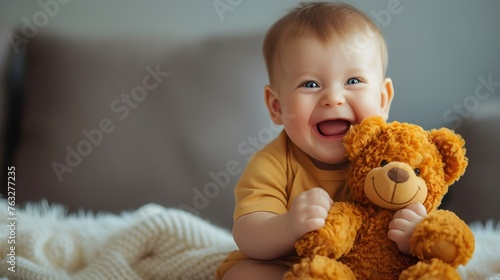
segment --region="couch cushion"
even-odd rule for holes
[[[53,35],[41,34],[29,41],[27,52],[25,110],[22,126],[23,139],[16,160],[20,201],[35,201],[43,198],[66,205],[72,210],[79,208],[95,211],[110,211],[115,212],[138,207],[146,203],[154,203],[186,209],[225,227],[231,227],[234,203],[233,187],[254,147],[263,144],[278,134],[279,128],[270,125],[263,99],[263,86],[267,81],[261,50],[262,36],[256,35],[214,39],[207,41],[178,43],[178,39],[158,40],[150,38],[120,39],[66,39]]]
[[[469,161],[468,166],[464,175],[460,180],[450,187],[449,193],[443,203],[443,207],[452,210],[463,219],[468,222],[481,221],[485,221],[492,219],[500,221],[500,185],[498,177],[498,173],[500,169],[500,149],[497,147],[500,142],[500,98],[493,96],[477,110],[471,113],[470,117],[463,119],[463,123],[458,127],[457,132],[461,134],[466,142],[467,154]]]

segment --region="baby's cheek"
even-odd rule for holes
[[[367,93],[352,99],[351,100],[350,104],[354,111],[358,119],[357,121],[360,122],[366,118],[370,116],[376,115],[381,116],[383,115],[380,97],[375,95],[371,93]]]

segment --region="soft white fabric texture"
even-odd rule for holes
[[[475,223],[470,225],[475,237],[476,242],[475,245],[475,251],[473,257],[465,267],[459,267],[459,272],[463,279],[474,280],[500,280],[500,222],[495,222],[491,220],[486,223],[487,224]]]
[[[7,239],[10,229],[2,224],[7,220],[7,205],[5,200],[0,200],[0,218],[2,222],[0,229],[0,276],[5,279],[151,279],[194,280],[214,279],[216,268],[229,252],[237,248],[229,232],[191,214],[177,209],[164,208],[154,204],[148,204],[135,211],[119,215],[105,214],[94,215],[82,212],[76,215],[67,215],[63,207],[56,205],[50,206],[45,202],[29,205],[24,209],[16,209],[16,262],[15,273],[7,272],[8,265],[6,257],[8,253]],[[492,221],[484,225],[479,223],[470,225],[476,238],[476,251],[470,262],[464,267],[458,268],[462,278],[468,280],[500,280],[500,224]]]
[[[16,210],[16,261],[15,274],[8,271],[9,264],[6,258],[10,245],[6,247],[9,230],[5,225],[0,228],[1,247],[0,276],[10,279],[214,279],[216,268],[229,252],[237,248],[229,232],[213,225],[187,212],[176,209],[164,208],[154,204],[148,204],[133,212],[120,215],[79,213],[78,215],[66,215],[64,207],[58,206],[49,206],[46,202]],[[7,205],[4,199],[0,201],[0,220],[7,221]]]

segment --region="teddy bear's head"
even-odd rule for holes
[[[398,210],[414,202],[422,202],[428,211],[435,209],[440,205],[441,201],[449,186],[463,174],[467,165],[467,159],[465,155],[464,140],[452,131],[445,128],[427,131],[419,126],[413,124],[394,122],[388,123],[378,116],[365,118],[359,125],[354,125],[344,139],[347,155],[351,162],[349,178],[351,193],[353,201],[366,205],[374,204],[385,209]]]

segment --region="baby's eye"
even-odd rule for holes
[[[360,83],[360,80],[357,78],[349,78],[346,83],[348,85],[352,85]]]
[[[319,88],[319,87],[318,83],[317,83],[313,81],[307,81],[303,83],[302,86],[302,87],[309,88]]]

